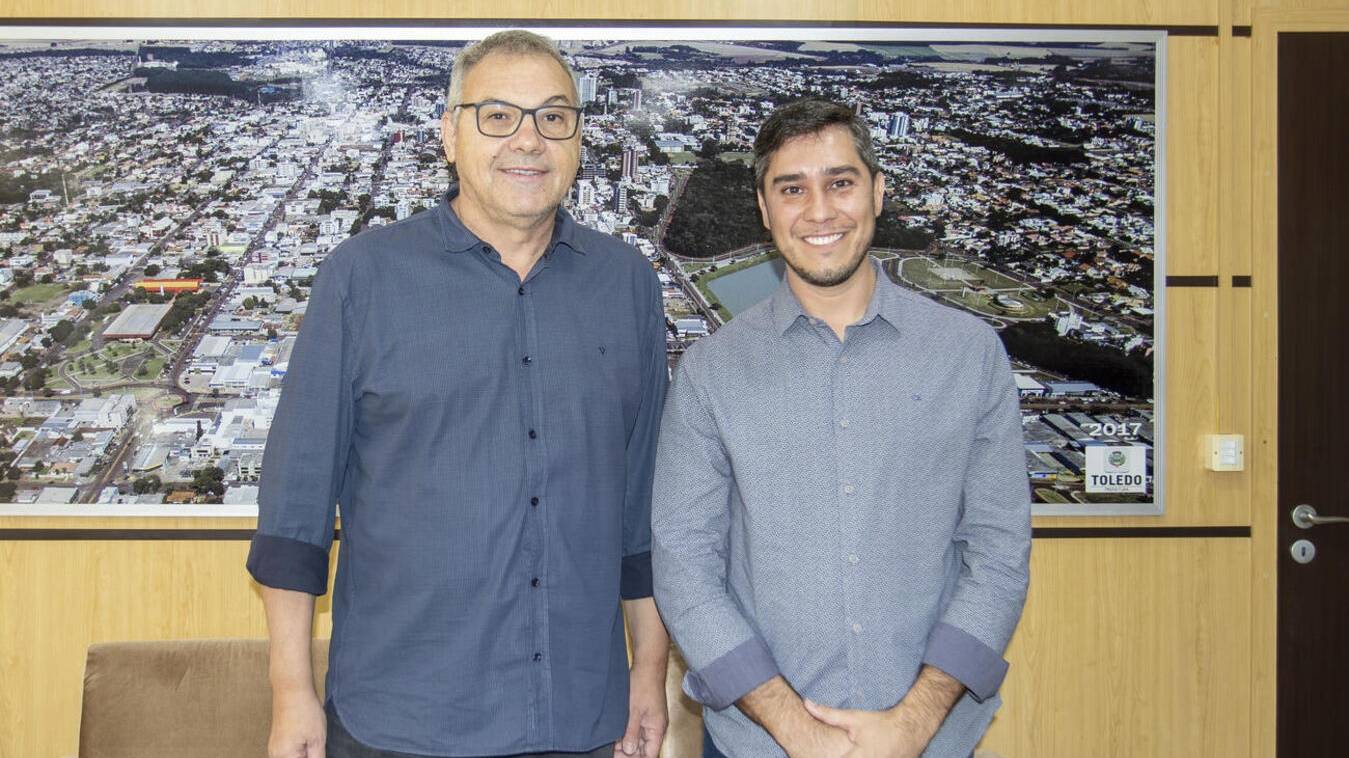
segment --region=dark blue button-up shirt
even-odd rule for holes
[[[580,226],[560,210],[548,251],[523,281],[457,219],[447,200],[432,210],[354,237],[334,250],[320,267],[264,454],[258,529],[247,561],[250,572],[263,585],[323,594],[337,502],[341,504],[342,530],[327,691],[347,729],[361,742],[386,750],[451,757],[588,750],[620,738],[627,718],[628,674],[621,601],[651,595],[649,513],[655,439],[666,388],[665,325],[656,273],[629,245]]]

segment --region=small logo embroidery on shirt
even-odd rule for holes
[[[912,400],[915,401],[921,401],[922,399],[922,395],[920,394],[913,394],[912,396]]]
[[[606,350],[605,346],[601,345],[598,349],[601,355],[605,354]]]

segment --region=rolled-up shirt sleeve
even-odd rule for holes
[[[620,586],[621,599],[628,600],[652,597],[651,520],[651,498],[657,441],[668,384],[668,370],[666,366],[666,329],[659,283],[653,271],[648,270],[644,272],[647,306],[647,322],[641,336],[644,341],[644,363],[642,371],[642,398],[633,428],[629,431],[625,454],[627,476],[623,517],[624,541]]]
[[[963,512],[953,537],[962,553],[961,573],[950,601],[927,638],[923,662],[936,667],[962,682],[974,698],[981,701],[997,693],[1009,666],[1002,656],[1020,618],[1028,587],[1031,532],[1029,489],[1024,466],[1024,442],[1017,394],[1005,350],[993,330],[984,331],[983,401],[963,485]]]
[[[340,248],[328,257],[316,278],[286,374],[283,388],[267,441],[260,484],[258,528],[250,547],[246,569],[262,585],[322,595],[327,589],[329,553],[334,531],[336,505],[345,475],[353,425],[353,319],[347,298],[351,251]]]
[[[690,667],[683,688],[692,698],[716,710],[722,710],[780,672],[769,649],[726,590],[726,567],[730,519],[731,465],[712,416],[701,395],[689,366],[697,357],[690,352],[681,363],[666,403],[657,455],[652,510],[652,535],[655,598],[664,620]]]

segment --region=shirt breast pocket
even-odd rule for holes
[[[878,409],[881,424],[890,430],[888,457],[904,464],[895,471],[912,487],[925,487],[926,483],[949,480],[952,471],[962,471],[973,441],[974,428],[979,400],[962,392],[953,392],[951,383],[928,383],[912,382],[890,388],[886,393],[887,402]]]
[[[594,402],[622,407],[625,419],[633,414],[641,394],[642,376],[642,367],[635,334],[626,334],[619,330],[599,330],[591,336],[590,342],[579,349],[582,365],[577,368],[587,379]]]
[[[538,362],[535,366],[546,406],[560,410],[568,424],[579,424],[574,428],[584,433],[597,432],[603,427],[605,435],[614,434],[620,421],[629,430],[633,424],[642,393],[642,362],[639,318],[615,296],[609,297],[598,294],[609,292],[603,287],[597,287],[591,299],[563,303],[541,302],[534,325]]]

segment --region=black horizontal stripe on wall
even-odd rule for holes
[[[216,541],[251,540],[256,530],[244,528],[236,529],[183,529],[161,528],[106,529],[90,528],[9,528],[0,530],[0,541]],[[340,538],[340,530],[334,530],[334,539]]]
[[[1252,37],[1252,26],[1248,25],[1233,25],[1231,29],[1232,36],[1237,37]]]
[[[36,18],[3,18],[0,25],[33,26],[146,27],[303,27],[307,28],[392,27],[458,28],[467,27],[524,27],[538,28],[586,26],[620,28],[663,27],[826,28],[960,29],[1151,31],[1162,31],[1174,36],[1218,37],[1221,29],[1216,25],[1086,24],[990,23],[964,22],[926,22],[795,20],[596,19],[422,18],[244,18],[62,18],[40,17]]]
[[[156,529],[36,528],[32,529],[10,528],[0,530],[0,541],[245,541],[252,538],[255,529]],[[1167,538],[1250,538],[1250,526],[1193,526],[1159,527],[1140,526],[1136,527],[1035,527],[1032,535],[1038,539]],[[334,539],[340,541],[340,530],[335,530]]]
[[[1167,287],[1219,287],[1219,277],[1216,275],[1168,275],[1165,280]]]
[[[1139,527],[1037,527],[1033,529],[1033,536],[1038,539],[1091,539],[1114,538],[1250,538],[1252,529],[1248,526],[1169,526],[1153,527],[1141,526]]]
[[[136,541],[169,540],[222,541],[251,539],[255,529],[186,529],[154,528],[118,529],[78,528],[10,528],[0,530],[0,541]]]
[[[1252,275],[1232,275],[1232,287],[1239,288],[1248,288],[1252,286]]]

